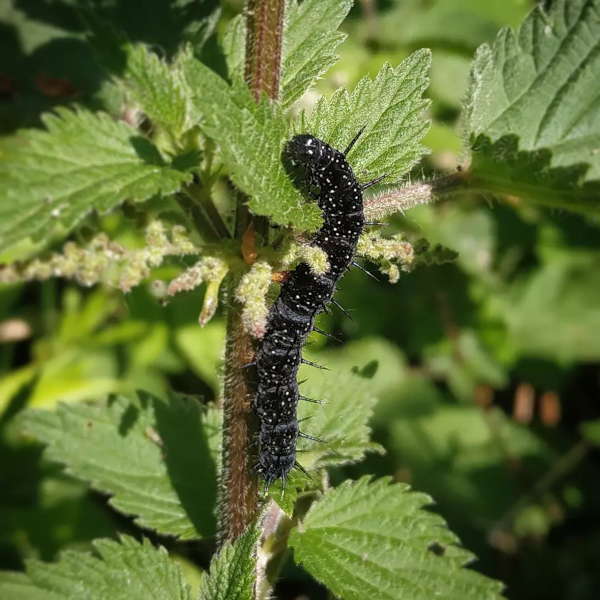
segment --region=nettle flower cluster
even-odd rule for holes
[[[273,283],[282,281],[288,272],[302,262],[307,263],[316,274],[323,274],[328,268],[327,255],[319,248],[311,245],[309,241],[289,236],[277,250],[267,248],[244,256],[239,246],[226,242],[206,246],[193,242],[190,235],[182,225],[169,225],[160,220],[152,220],[145,229],[143,247],[130,248],[109,238],[105,233],[100,233],[83,246],[71,241],[64,244],[62,251],[52,253],[46,257],[0,266],[0,283],[13,283],[29,281],[41,281],[56,277],[72,280],[87,287],[100,283],[127,293],[149,279],[153,294],[164,302],[174,295],[195,289],[205,282],[206,288],[199,317],[199,325],[205,325],[214,315],[219,304],[221,286],[228,273],[245,270],[235,291],[235,299],[243,305],[242,319],[246,330],[255,338],[261,338],[264,333],[269,303],[269,291]],[[414,247],[399,234],[384,238],[379,232],[369,231],[361,236],[358,246],[358,255],[376,264],[392,283],[397,282],[402,271],[409,271],[415,262]],[[153,278],[153,270],[172,257],[187,257],[201,257],[170,281]]]

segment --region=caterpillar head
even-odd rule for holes
[[[326,152],[326,145],[320,140],[309,134],[300,134],[292,138],[286,145],[284,152],[285,157],[289,160],[292,166],[312,166],[316,165],[323,159]]]

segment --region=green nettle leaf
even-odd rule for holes
[[[0,177],[3,183],[0,189],[0,252],[26,237],[46,233],[56,225],[68,231],[93,209],[104,213],[127,200],[143,201],[155,195],[175,193],[192,175],[172,168],[164,162],[155,146],[126,123],[114,121],[107,114],[61,108],[43,118],[46,130],[28,130],[0,149]]]
[[[337,372],[335,376],[328,372],[317,372],[311,367],[305,367],[299,378],[307,377],[307,381],[302,385],[302,394],[310,398],[321,401],[322,405],[303,401],[299,403],[298,418],[308,420],[301,426],[304,432],[323,441],[323,443],[301,438],[298,443],[299,454],[298,460],[305,468],[310,469],[331,465],[339,465],[360,461],[368,451],[381,451],[381,446],[370,441],[370,430],[368,422],[372,415],[377,398],[371,393],[372,385],[370,381],[349,372]],[[314,360],[321,362],[318,356]]]
[[[346,34],[337,31],[353,4],[353,0],[336,0],[332,1],[316,0],[307,0],[299,4],[296,0],[292,0],[287,6],[282,65],[281,100],[284,106],[288,106],[296,100],[324,73],[339,60],[336,51],[338,47],[346,38]]]
[[[141,109],[154,123],[163,127],[177,139],[194,124],[191,112],[191,92],[183,73],[177,63],[169,65],[146,47],[142,45],[133,45],[128,50],[127,70],[124,76],[125,82],[133,101],[137,103]]]
[[[432,500],[426,495],[409,491],[407,484],[390,484],[389,477],[372,482],[368,476],[355,482],[347,481],[337,488],[327,491],[322,498],[314,503],[297,529],[292,532],[289,542],[294,549],[295,560],[339,597],[348,600],[369,598],[375,600],[429,600],[434,597],[449,600],[489,600],[501,598],[502,585],[474,571],[462,568],[474,558],[469,552],[458,546],[458,539],[447,528],[443,518],[423,509]]]
[[[26,573],[0,572],[0,597],[8,599],[31,600],[107,600],[146,600],[150,597],[157,600],[192,600],[191,590],[185,581],[178,565],[171,560],[163,547],[155,548],[147,539],[140,543],[128,536],[121,536],[120,543],[113,540],[103,539],[93,542],[98,557],[88,553],[69,551],[62,553],[59,561],[55,563],[46,563],[36,560],[26,560]]]
[[[600,99],[597,77],[600,66],[598,43],[600,36],[600,0],[556,0],[547,14],[541,6],[535,8],[517,31],[507,28],[501,30],[492,46],[485,44],[478,49],[471,74],[471,86],[465,108],[465,122],[472,147],[472,173],[485,189],[518,195],[547,205],[582,211],[595,210],[600,189],[600,112],[597,107]]]
[[[220,44],[225,55],[228,70],[229,80],[243,79],[245,54],[245,40],[246,36],[245,15],[240,13],[229,22],[220,40]]]
[[[202,116],[201,126],[204,132],[218,144],[222,158],[234,183],[249,196],[249,209],[256,214],[270,217],[277,224],[286,226],[291,225],[301,230],[315,230],[321,222],[320,210],[315,204],[307,203],[293,185],[285,171],[281,159],[282,148],[289,136],[287,122],[280,110],[265,101],[255,104],[246,86],[242,84],[230,86],[219,76],[189,54],[182,59],[190,87],[194,92],[193,102],[196,109]]]
[[[424,49],[411,54],[395,68],[385,64],[374,80],[367,76],[360,80],[352,92],[342,89],[337,90],[330,98],[322,98],[309,116],[304,118],[303,129],[342,151],[359,131],[363,130],[361,137],[349,154],[349,162],[359,177],[367,178],[385,174],[389,180],[395,180],[405,174],[427,152],[421,141],[431,124],[424,114],[430,102],[421,96],[428,85],[431,60],[430,51]]]
[[[220,432],[216,409],[203,410],[196,399],[176,396],[164,401],[143,393],[135,400],[117,397],[91,404],[61,405],[56,412],[28,411],[22,417],[23,428],[48,446],[46,458],[65,464],[67,472],[90,483],[95,489],[113,495],[109,503],[123,513],[136,516],[136,523],[164,534],[178,536],[182,539],[195,539],[214,535],[214,510],[216,499],[216,456]]]
[[[223,321],[213,321],[200,328],[196,322],[187,323],[175,330],[174,335],[174,340],[177,347],[185,357],[190,367],[218,393],[220,384],[220,375],[222,363],[222,352],[225,342],[225,329]],[[202,348],[202,352],[198,352],[198,348]]]
[[[255,581],[256,565],[256,548],[259,530],[255,527],[251,527],[232,544],[228,542],[211,561],[209,574],[201,580],[199,598],[201,600],[253,600],[254,596],[253,591]]]

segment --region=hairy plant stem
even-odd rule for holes
[[[231,277],[229,292],[230,304],[227,321],[227,333],[225,355],[225,373],[223,407],[224,415],[223,432],[222,469],[219,514],[219,535],[220,543],[233,540],[243,533],[256,515],[258,506],[258,494],[257,479],[253,471],[253,461],[251,457],[250,446],[256,428],[251,408],[252,384],[248,376],[248,370],[242,367],[253,360],[254,350],[251,337],[244,331],[240,308],[234,300],[234,292],[238,282],[236,278]]]
[[[253,468],[255,460],[253,446],[256,430],[256,423],[251,407],[251,400],[254,392],[250,369],[242,368],[253,360],[254,349],[251,337],[243,328],[241,317],[241,307],[235,300],[234,292],[239,282],[239,274],[231,277],[229,287],[229,310],[227,323],[223,404],[224,418],[222,464],[219,504],[219,539],[221,544],[235,539],[252,523],[258,514],[259,503],[258,484]],[[254,97],[258,101],[263,94],[274,101],[279,96],[279,86],[285,0],[248,0],[245,11],[247,27],[245,77]],[[240,193],[236,218],[235,238],[240,240],[250,225],[263,234],[267,228],[265,221],[252,218]]]
[[[366,198],[364,204],[365,218],[370,221],[377,221],[382,220],[398,212],[402,213],[417,206],[437,202],[453,196],[467,193],[508,198],[532,199],[539,204],[554,208],[564,208],[564,202],[555,190],[547,189],[542,190],[539,186],[512,181],[495,175],[491,171],[483,176],[468,169],[464,169],[451,174],[416,183],[410,183],[397,188],[390,188],[382,192],[374,194]],[[585,203],[573,197],[569,204],[570,210],[580,210],[585,211]]]
[[[245,65],[245,77],[255,99],[258,103],[262,94],[273,100],[277,99],[279,95],[279,90],[283,36],[283,23],[285,2],[281,0],[248,0],[245,11],[247,31]]]
[[[366,198],[364,204],[365,219],[377,221],[399,212],[403,212],[420,205],[432,203],[456,194],[463,193],[467,190],[473,190],[468,171],[457,171],[456,173],[413,184],[408,184],[398,188],[392,188]]]

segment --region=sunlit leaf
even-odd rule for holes
[[[154,145],[126,123],[114,121],[107,114],[60,108],[44,117],[45,130],[30,129],[0,148],[0,177],[3,181],[0,191],[0,250],[7,248],[25,237],[50,233],[56,226],[66,232],[74,227],[93,210],[104,213],[127,200],[142,201],[158,194],[170,194],[176,191],[192,176],[188,173],[173,169],[164,162]]]
[[[122,536],[119,542],[107,539],[97,540],[94,544],[97,555],[71,551],[64,552],[58,563],[49,563],[33,560],[26,561],[26,573],[0,572],[0,596],[7,599],[24,600],[79,600],[83,598],[90,600],[147,600],[150,589],[152,598],[158,600],[191,600],[190,588],[184,580],[179,567],[169,558],[165,548],[155,548],[147,539],[140,543],[128,536]]]
[[[598,194],[600,190],[600,118],[597,74],[600,67],[600,55],[597,51],[597,41],[600,36],[600,0],[556,0],[547,12],[540,3],[517,30],[505,28],[499,32],[493,45],[484,44],[478,50],[472,70],[470,90],[465,108],[465,124],[471,141],[473,184],[500,193],[516,195],[547,205],[585,212],[598,210]]]
[[[301,128],[340,150],[344,149],[360,130],[362,135],[348,155],[348,160],[359,177],[365,179],[385,174],[390,182],[405,174],[427,152],[421,142],[431,123],[425,113],[429,102],[422,96],[429,82],[429,72],[431,57],[429,50],[421,50],[414,53],[394,68],[386,64],[373,80],[367,76],[360,80],[352,92],[340,88],[329,98],[322,98],[309,116],[304,119]]]
[[[407,484],[391,484],[388,478],[372,481],[366,477],[355,482],[347,481],[337,488],[329,490],[313,504],[303,520],[290,536],[290,544],[293,548],[295,560],[339,597],[345,600],[361,600],[367,597],[376,600],[396,600],[401,597],[416,600],[428,600],[437,597],[447,600],[489,600],[501,598],[501,584],[464,567],[474,558],[471,554],[458,546],[458,539],[447,527],[442,518],[424,509],[432,500],[426,495],[409,491]]]

